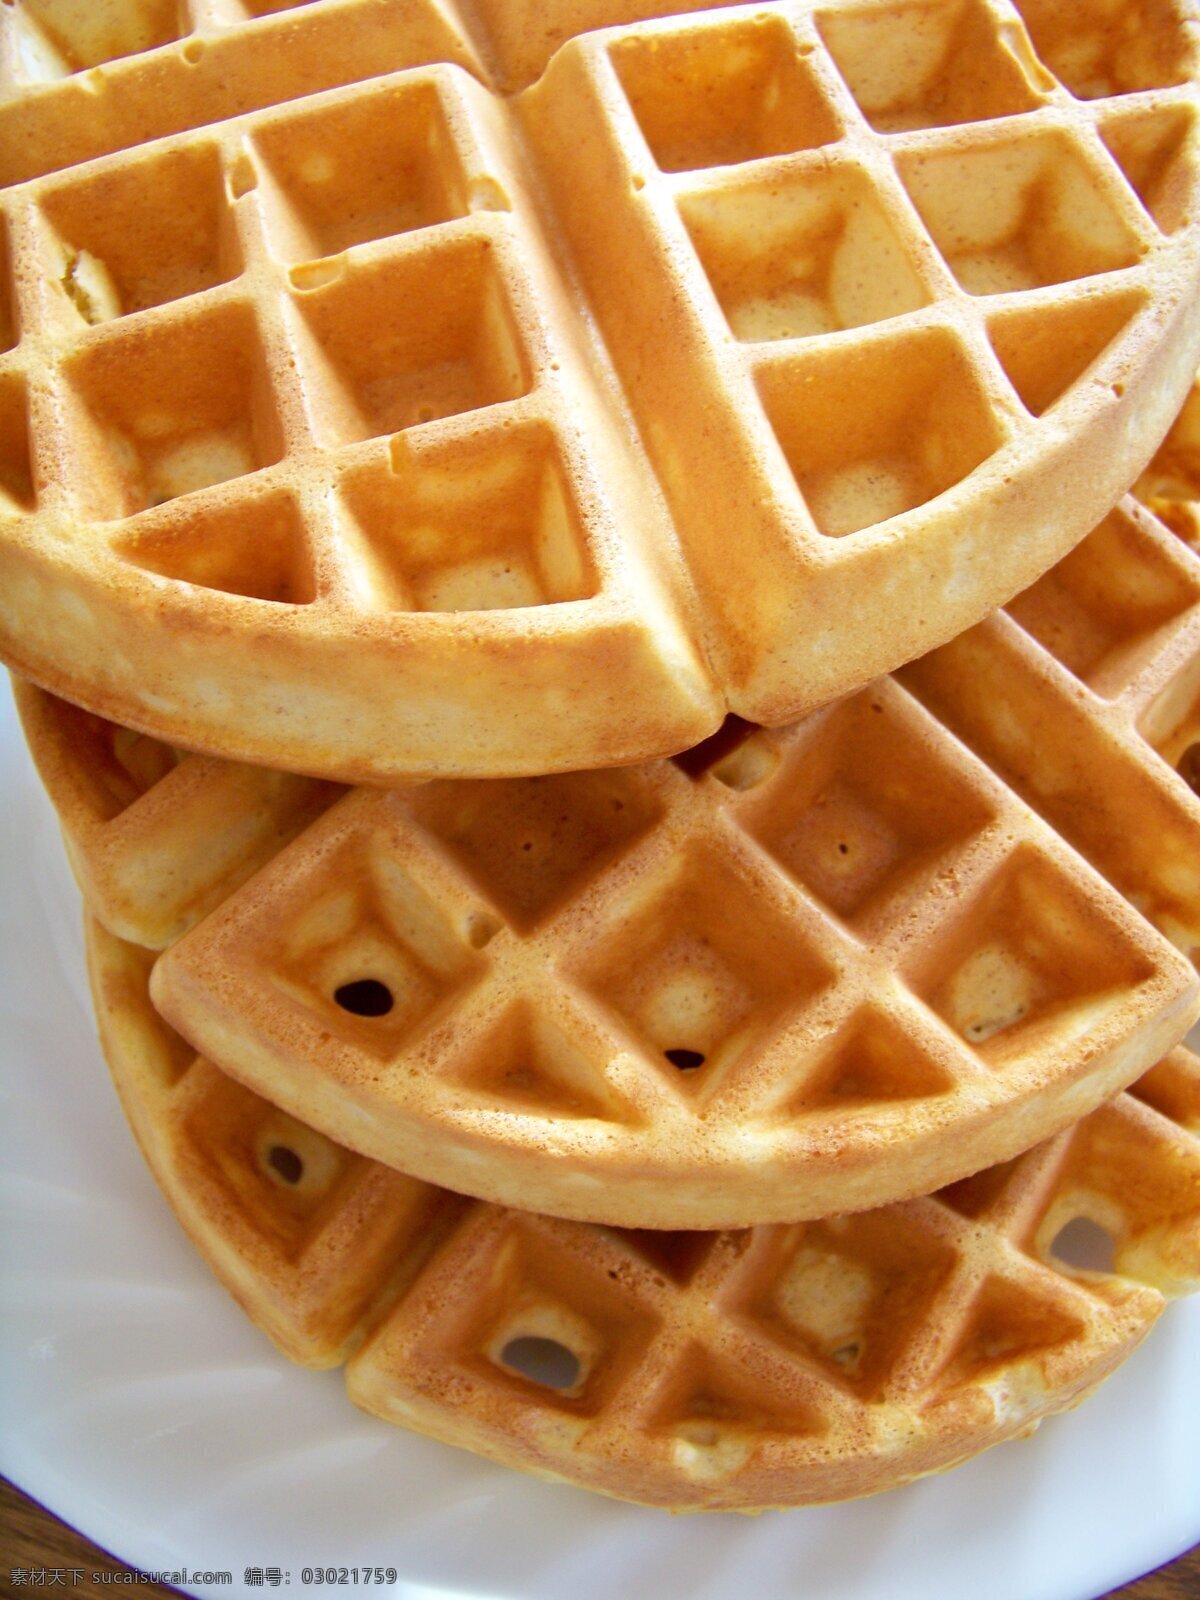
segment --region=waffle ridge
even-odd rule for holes
[[[103,1042],[133,1129],[165,1194],[218,1277],[289,1357],[312,1366],[346,1363],[349,1395],[369,1412],[527,1470],[672,1509],[748,1509],[833,1500],[894,1487],[1033,1429],[1044,1415],[1076,1403],[1134,1349],[1170,1296],[1200,1287],[1200,1104],[1196,1058],[1176,1050],[1127,1094],[1018,1160],[934,1196],[855,1216],[726,1234],[628,1232],[510,1212],[445,1194],[339,1148],[201,1060],[154,1012],[147,993],[151,956],[91,923],[89,959]],[[1065,1239],[1080,1223],[1109,1237],[1112,1261],[1081,1269]]]
[[[0,19],[27,44],[0,117],[12,164],[3,204],[15,311],[0,368],[0,449],[8,512],[0,532],[0,645],[10,665],[101,715],[193,748],[337,779],[526,774],[620,764],[696,744],[727,710],[774,725],[836,698],[974,622],[1062,556],[1140,470],[1182,397],[1200,346],[1195,86],[1187,5],[1120,8],[1140,42],[1112,51],[1101,16],[1071,44],[1052,5],[979,0],[734,7],[643,22],[637,6],[449,7],[404,0],[321,0],[252,18],[225,0],[192,0],[187,31],[147,4],[122,40],[54,35],[49,0],[27,0]],[[869,69],[875,54],[896,66],[894,103]],[[256,86],[246,62],[279,57]]]

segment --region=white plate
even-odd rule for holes
[[[192,1594],[241,1595],[245,1566],[279,1566],[301,1590],[303,1567],[395,1567],[404,1600],[589,1600],[594,1597],[712,1600],[1087,1600],[1177,1555],[1200,1538],[1200,1303],[1172,1306],[1146,1345],[1081,1412],[1048,1422],[1032,1441],[1004,1446],[957,1472],[864,1503],[813,1511],[678,1519],[529,1479],[359,1415],[346,1400],[338,1373],[307,1373],[284,1362],[219,1289],[177,1228],[135,1151],[97,1050],[86,995],[78,910],[49,808],[33,779],[7,696],[0,694],[0,1096],[0,1251],[0,1371],[5,1389],[2,1470],[37,1499],[127,1562],[149,1570],[231,1570],[233,1587],[184,1584]]]

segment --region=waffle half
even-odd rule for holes
[[[248,1313],[292,1360],[319,1366],[345,1362],[350,1397],[381,1417],[529,1471],[671,1509],[749,1509],[829,1501],[877,1492],[956,1464],[1079,1401],[1133,1350],[1171,1296],[1200,1287],[1200,1080],[1196,1058],[1177,1050],[1117,1101],[1020,1159],[935,1196],[852,1217],[722,1234],[624,1232],[506,1211],[428,1187],[343,1150],[200,1060],[153,1012],[146,985],[152,956],[91,925],[90,964],[103,1042],[133,1129],[166,1196],[203,1255]]]
[[[1200,352],[1200,205],[1192,0],[939,0],[764,4],[647,20],[648,4],[436,5],[418,0],[326,0],[290,7],[221,0],[112,8],[23,0],[0,9],[11,79],[0,113],[5,298],[0,357],[0,650],[12,667],[97,713],[188,747],[339,779],[545,773],[630,762],[694,745],[732,712],[776,726],[852,690],[975,622],[1065,555],[1140,473],[1182,399]]]

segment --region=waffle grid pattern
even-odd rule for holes
[[[925,572],[942,568],[929,520],[892,521],[955,487],[987,462],[984,474],[1024,473],[1044,414],[1106,350],[1090,381],[1124,395],[1131,361],[1117,354],[1155,297],[1150,281],[1172,251],[1163,237],[1184,224],[1178,185],[1161,181],[1195,121],[1194,93],[1178,60],[1160,74],[1181,85],[1116,99],[1079,99],[1034,56],[1015,6],[983,0],[969,6],[780,8],[666,21],[585,40],[564,51],[523,105],[557,204],[707,605],[721,616],[713,652],[735,710],[772,724],[798,709],[777,669],[799,638],[833,632],[829,611],[862,609],[862,596],[894,577],[908,534]],[[976,545],[938,548],[948,571],[1003,558],[995,483],[991,500],[945,501],[947,525],[977,520]],[[921,606],[891,621],[910,656],[930,642]],[[1062,505],[1046,479],[1044,507],[1026,494],[1023,518],[1063,522]],[[725,502],[709,492],[712,480],[729,484],[740,513],[737,546],[731,552]],[[578,148],[559,154],[566,110],[583,106]],[[983,120],[968,121],[956,83],[989,101]],[[1094,62],[1084,92],[1121,91]],[[632,305],[621,288],[629,271],[648,286]],[[828,693],[872,675],[863,665]]]
[[[545,710],[552,710],[574,650],[610,649],[629,693],[662,694],[702,734],[712,720],[687,643],[670,624],[660,644],[630,637],[634,595],[650,598],[660,580],[637,537],[615,538],[623,492],[603,487],[607,423],[562,316],[534,222],[517,207],[494,105],[464,74],[434,67],[135,151],[91,178],[73,175],[14,194],[9,219],[26,332],[0,373],[12,463],[5,475],[14,507],[29,509],[38,482],[39,520],[65,538],[83,517],[93,562],[119,561],[118,589],[134,568],[179,582],[156,586],[168,625],[186,629],[188,595],[202,586],[226,626],[253,625],[257,609],[264,635],[286,644],[301,606],[352,632],[389,613],[406,648],[433,638],[432,704],[461,670],[461,647],[441,632],[447,612],[471,612],[473,636],[501,654],[521,650],[523,629],[511,621],[531,606],[554,607],[540,643]],[[35,573],[21,572],[10,604],[29,600]],[[160,215],[183,211],[188,225],[163,235]],[[175,709],[186,725],[190,685]]]
[[[1193,955],[1198,942],[1195,884],[1177,874],[1200,849],[1200,802],[1192,747],[1200,738],[1200,718],[1191,689],[1200,631],[1200,455],[1197,443],[1199,385],[1136,489],[1067,559],[994,618],[903,670],[900,680],[1182,950]],[[241,839],[249,814],[277,805],[282,827],[298,829],[310,820],[309,798],[336,799],[338,788],[181,753],[117,728],[13,680],[27,740],[64,823],[72,858],[92,908],[112,931],[134,943],[162,949],[197,919],[196,899],[212,904],[232,886],[215,867],[207,837],[196,870],[164,916],[150,907],[166,886],[149,887],[137,868],[145,840],[155,855],[181,848],[180,808],[212,820],[213,832]],[[737,786],[766,773],[772,763],[748,724],[699,757]],[[1076,779],[1068,782],[1059,759],[1039,782],[1035,768],[1055,751],[1071,750]],[[1019,717],[996,718],[998,679],[1022,709]],[[256,869],[279,847],[283,835],[274,833],[253,861]],[[1134,826],[1133,817],[1155,817],[1153,826]]]
[[[7,494],[4,630],[11,664],[98,711],[234,755],[351,778],[442,769],[484,773],[606,764],[694,743],[717,724],[723,699],[756,720],[783,721],[971,622],[1050,557],[1069,548],[1095,475],[1126,483],[1145,459],[1122,419],[1131,405],[1163,432],[1196,353],[1186,324],[1194,234],[1196,97],[1182,12],[1154,13],[1133,81],[1110,81],[1112,59],[1078,61],[1033,5],[1026,20],[1068,88],[1036,57],[1017,9],[998,0],[933,1],[901,11],[857,3],[739,9],[577,39],[530,93],[505,102],[454,65],[417,68],[223,121],[12,187],[5,196],[12,350],[0,358],[0,481]],[[484,72],[447,13],[317,0],[239,27],[233,14],[190,19],[218,39],[202,51],[280,48],[338,17],[396,41]],[[373,753],[346,712],[392,671],[407,690]],[[50,123],[56,94],[81,92],[95,49],[77,48],[78,75],[0,106]],[[463,689],[465,650],[507,681],[508,703],[484,708]],[[600,318],[605,347],[585,333],[561,232]],[[890,602],[935,567],[953,579],[911,607]],[[89,681],[48,649],[75,626]],[[128,57],[128,76],[175,59],[187,42]],[[870,68],[876,57],[905,68],[894,105]],[[887,629],[849,624],[867,597],[890,612]],[[9,30],[45,23],[46,6],[7,10]],[[1093,461],[1073,475],[1062,460],[1068,435]],[[254,635],[256,671],[239,670],[237,640]],[[1020,496],[1021,535],[1005,522]],[[722,519],[739,507],[737,542]]]
[[[713,1508],[805,1503],[881,1489],[948,1466],[1076,1401],[1125,1356],[1157,1316],[1163,1294],[1183,1292],[1200,1281],[1200,1085],[1195,1058],[1179,1050],[1118,1101],[1028,1155],[937,1196],[854,1217],[721,1235],[628,1233],[503,1211],[436,1193],[340,1149],[194,1057],[150,1009],[146,987],[149,958],[92,926],[92,971],[107,1052],[133,1125],[163,1188],[219,1276],[291,1357],[318,1366],[347,1360],[351,1397],[371,1411],[524,1467],[651,1503]],[[1099,1271],[1066,1264],[1056,1252],[1078,1218],[1109,1234],[1113,1259]]]
[[[1027,957],[1066,973],[1060,993],[1021,991],[1019,936],[992,937],[1007,922],[1044,930],[1058,916],[1046,891],[1068,851],[1029,834],[1019,794],[1194,962],[1200,813],[1193,768],[1200,560],[1130,497],[1063,563],[998,617],[904,672],[936,720],[922,716],[894,682],[779,734],[743,725],[661,767],[494,785],[438,783],[393,796],[356,795],[307,836],[252,896],[235,897],[183,950],[182,967],[202,976],[201,1010],[238,964],[243,933],[256,953],[237,993],[268,1009],[274,1046],[291,1060],[294,1018],[347,1047],[336,1071],[371,1096],[411,1096],[425,1082],[463,1134],[493,1139],[520,1116],[556,1149],[577,1150],[579,1138],[636,1142],[650,1128],[671,1126],[685,1151],[718,1120],[759,1142],[771,1128],[850,1126],[866,1158],[916,1114],[924,1127],[1013,1080],[1022,1057],[1105,989],[1103,938],[1091,930],[1083,967],[1063,968],[1061,949],[1085,947],[1073,929]],[[211,909],[338,794],[333,788],[164,750],[18,685],[25,729],[92,907],[117,933],[161,947]],[[1186,531],[1200,478],[1188,476],[1191,401],[1147,474],[1142,492]],[[348,1012],[337,991],[366,981],[387,990],[382,1015]],[[1037,867],[1032,913],[1003,893],[1024,865]],[[956,750],[950,731],[968,741],[1007,789]],[[176,868],[146,880],[145,853]],[[308,1042],[327,1061],[328,1038]],[[240,850],[214,855],[217,837]]]
[[[853,1209],[926,1189],[1030,1143],[1028,1117],[1061,1125],[1132,1077],[1187,1027],[1193,985],[1137,916],[893,683],[886,682],[786,733],[761,734],[692,777],[670,762],[643,769],[492,784],[444,784],[350,796],[165,954],[155,976],[157,1002],[179,1031],[253,1088],[388,1164],[523,1208],[637,1224],[724,1225]]]

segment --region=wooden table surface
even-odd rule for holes
[[[85,1572],[84,1583],[90,1585],[92,1572],[125,1573],[129,1571],[12,1486],[0,1478],[0,1595],[18,1600],[30,1600],[40,1589],[12,1585],[10,1575],[12,1567],[31,1569],[72,1568]],[[1200,1600],[1200,1544],[1172,1563],[1112,1593],[1121,1600]],[[137,1585],[137,1596],[173,1597],[175,1592],[153,1585]],[[236,1574],[231,1595],[239,1593],[240,1574]]]

